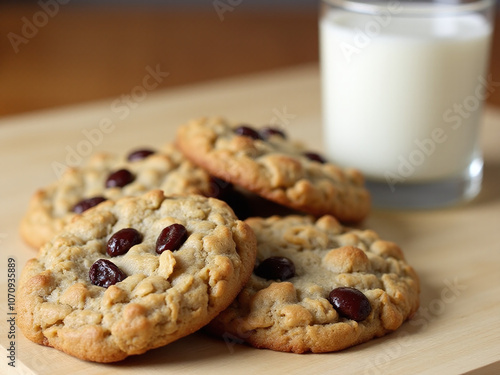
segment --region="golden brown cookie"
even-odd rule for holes
[[[115,201],[109,200],[78,216],[58,235],[40,249],[38,257],[29,261],[22,273],[17,304],[17,323],[26,337],[37,343],[50,346],[82,359],[100,362],[112,362],[162,346],[191,333],[205,325],[230,304],[250,276],[255,261],[256,245],[255,237],[248,225],[236,218],[232,210],[221,200],[199,196],[166,198],[161,190],[156,190],[139,197],[128,197]]]
[[[316,220],[310,217],[297,216],[279,217],[275,216],[267,219],[251,218],[246,221],[256,234],[258,250],[256,267],[252,276],[231,306],[210,323],[209,330],[232,342],[244,341],[255,347],[295,353],[313,352],[317,353],[336,351],[361,343],[395,330],[416,311],[419,305],[419,282],[415,271],[405,262],[402,251],[396,244],[379,239],[376,233],[370,230],[349,229],[342,226],[332,216],[324,216]]]
[[[370,208],[370,196],[364,185],[364,178],[358,171],[351,169],[342,169],[333,164],[327,162],[318,154],[307,151],[295,143],[287,139],[285,134],[277,129],[263,129],[257,130],[247,126],[234,126],[222,118],[203,118],[188,123],[180,127],[177,134],[176,144],[183,154],[195,164],[217,177],[251,191],[265,198],[291,208],[317,216],[330,214],[344,222],[354,222],[362,220],[368,213]]]
[[[161,189],[167,194],[198,194],[209,195],[211,190],[211,180],[208,174],[185,159],[179,151],[169,144],[162,149],[151,154],[145,149],[130,153],[127,157],[121,157],[107,153],[101,153],[93,155],[84,166],[68,169],[59,180],[35,193],[30,202],[29,207],[21,222],[20,229],[21,236],[30,246],[38,248],[48,241],[66,225],[76,214],[106,199],[116,199],[126,196],[137,196],[154,189]]]

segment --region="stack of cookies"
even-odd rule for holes
[[[21,234],[28,244],[39,249],[38,256],[28,262],[21,277],[17,309],[19,326],[29,339],[86,360],[111,363],[164,345],[205,327],[203,331],[260,348],[299,353],[337,351],[395,330],[418,309],[419,285],[417,276],[396,244],[380,239],[375,232],[345,226],[362,220],[369,214],[370,198],[361,175],[357,170],[342,169],[288,138],[282,129],[232,124],[221,118],[204,118],[187,123],[178,129],[175,145],[169,144],[160,150],[136,149],[121,157],[105,154],[94,155],[84,166],[68,170],[59,181],[35,193],[21,225]]]

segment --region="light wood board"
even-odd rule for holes
[[[0,374],[138,374],[277,374],[454,374],[472,371],[476,374],[500,374],[500,110],[488,107],[485,115],[482,136],[485,159],[485,174],[482,194],[471,203],[446,209],[414,211],[392,211],[374,210],[363,226],[373,228],[384,238],[398,242],[405,252],[407,260],[418,270],[422,283],[421,308],[416,317],[393,334],[338,353],[297,355],[256,349],[223,341],[197,333],[167,346],[116,364],[103,365],[81,361],[58,351],[31,343],[16,329],[16,368],[8,367],[4,348],[0,357]],[[76,155],[105,150],[124,153],[141,145],[157,146],[173,139],[176,126],[196,116],[222,114],[231,119],[260,125],[272,122],[282,125],[292,134],[315,148],[322,149],[319,74],[316,66],[305,67],[159,92],[150,92],[125,106],[119,97],[96,103],[0,120],[0,276],[0,345],[7,349],[7,258],[15,258],[18,277],[26,260],[36,254],[22,242],[18,234],[18,224],[35,189],[56,180],[59,167],[70,162],[81,162]],[[98,129],[101,123],[108,123],[112,130],[90,144],[82,130]],[[132,86],[126,95],[140,92]]]

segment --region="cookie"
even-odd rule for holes
[[[249,226],[236,218],[232,210],[222,201],[195,195],[187,197],[165,197],[162,191],[156,190],[139,197],[128,197],[115,201],[108,200],[76,217],[63,231],[40,249],[38,257],[29,261],[21,275],[17,301],[17,323],[26,337],[37,343],[53,347],[81,359],[99,362],[112,362],[162,346],[200,329],[230,304],[250,276],[255,262],[256,244],[255,236]]]
[[[255,347],[295,353],[313,352],[317,353],[337,351],[369,340],[395,330],[419,308],[419,282],[415,271],[406,263],[402,252],[396,244],[382,240],[372,230],[357,230],[344,227],[330,215],[316,219],[304,216],[273,217],[269,218],[251,218],[245,221],[255,232],[257,239],[257,265],[251,278],[231,306],[210,323],[209,330],[221,336],[228,342],[245,342]]]
[[[330,214],[344,222],[356,222],[365,218],[370,209],[370,195],[364,185],[364,179],[359,171],[352,169],[342,169],[331,163],[326,162],[320,155],[308,151],[299,145],[287,139],[286,135],[279,129],[268,128],[257,130],[247,126],[236,127],[222,118],[205,118],[189,122],[178,129],[176,144],[183,154],[195,164],[217,177],[249,190],[265,198],[288,207],[317,216]]]
[[[86,164],[78,168],[70,168],[62,175],[60,179],[49,186],[36,192],[30,202],[28,209],[21,222],[20,229],[21,236],[30,246],[38,248],[48,241],[57,233],[78,213],[106,199],[116,199],[126,196],[137,196],[154,189],[161,189],[167,194],[197,194],[210,195],[212,189],[210,176],[183,157],[181,153],[169,144],[159,151],[155,152],[145,149],[132,152],[125,158],[107,153],[101,153],[93,155]]]

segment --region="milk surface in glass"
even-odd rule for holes
[[[388,11],[378,16],[351,12],[336,9],[326,14],[320,22],[323,99],[326,149],[331,159],[342,165],[359,168],[368,179],[385,181],[392,176],[404,177],[404,182],[423,182],[452,177],[463,173],[478,152],[478,127],[482,100],[487,94],[487,78],[486,70],[491,31],[491,27],[480,14],[468,14],[434,17],[407,17],[393,14]]]

